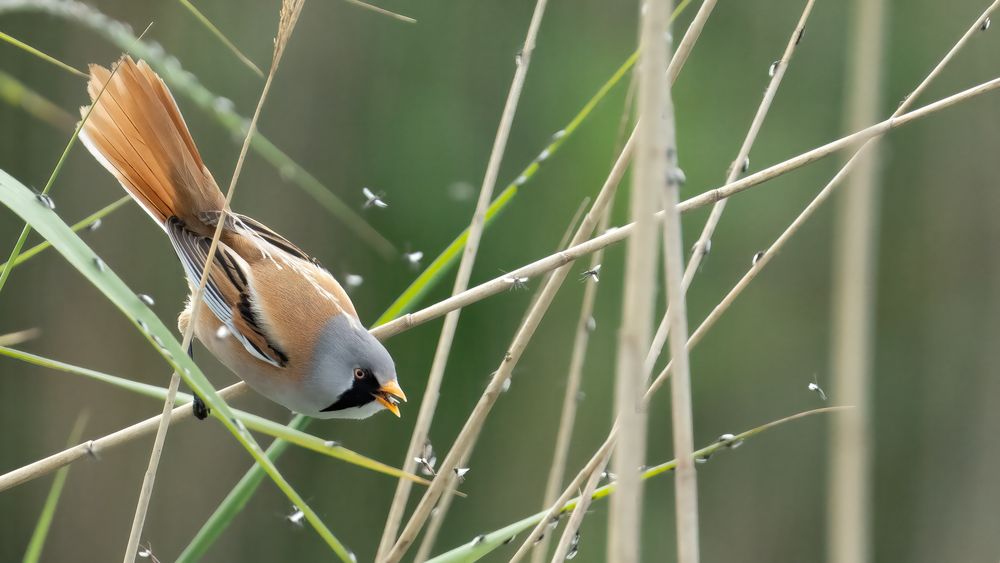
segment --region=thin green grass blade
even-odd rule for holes
[[[30,227],[26,226],[23,227],[21,232],[13,247],[9,258],[4,264],[3,268],[0,272],[0,290],[1,292],[13,268],[13,264],[17,259],[24,244],[30,232]]]
[[[104,84],[95,99],[95,103],[91,105],[76,127],[48,179],[42,191],[42,201],[51,207],[52,203],[50,199],[44,199],[48,194],[57,178],[68,155],[75,143],[85,123],[96,105],[96,101],[102,97],[111,79],[117,71],[117,67],[112,72],[108,82]],[[13,248],[9,257],[0,273],[0,292],[1,292],[22,249],[31,230],[30,225],[25,224]]]
[[[76,118],[44,97],[30,89],[14,77],[0,70],[0,98],[12,106],[22,108],[29,114],[59,129],[75,130]],[[73,231],[77,232],[87,227],[121,207],[131,199],[127,195],[95,212],[72,226]],[[51,246],[48,241],[44,241],[28,250],[22,250],[12,263],[11,269],[17,266]],[[0,265],[0,272],[7,269],[8,261]]]
[[[427,480],[403,471],[343,447],[335,443],[238,409],[233,409],[234,416],[250,430],[284,440],[303,448],[373,471],[394,477],[407,479],[423,485],[429,484]],[[161,401],[166,400],[167,392],[165,388],[139,382],[40,356],[5,346],[0,346],[0,355],[42,367],[82,376],[151,398]],[[189,394],[178,391],[175,401],[176,406],[192,403],[194,397]]]
[[[177,59],[166,54],[161,45],[151,41],[139,41],[128,26],[107,16],[89,5],[73,0],[0,0],[0,14],[12,12],[39,12],[62,18],[91,30],[124,51],[144,60],[162,77],[175,93],[182,94],[211,115],[240,143],[244,139],[249,121],[235,112],[231,100],[215,95],[202,85],[194,75],[184,70]],[[258,131],[253,137],[251,148],[278,171],[282,177],[298,186],[384,258],[393,260],[397,255],[397,248],[363,219],[355,210],[268,140]]]
[[[73,116],[44,97],[30,89],[14,77],[0,70],[0,98],[15,107],[23,108],[27,113],[60,129],[69,129],[74,131],[74,136],[63,155],[65,155],[78,133],[78,126],[74,125],[76,121]],[[28,250],[20,252],[13,262],[9,260],[0,265],[0,279],[4,280],[0,285],[1,289],[9,273],[8,263],[11,263],[10,269],[14,268],[50,246],[47,240]],[[127,195],[98,211],[73,226],[73,231],[77,232],[122,206],[130,199]],[[61,167],[62,157],[57,169]],[[51,176],[50,183],[55,178]]]
[[[62,130],[72,130],[76,119],[70,114],[43,96],[28,87],[15,77],[0,69],[0,98],[10,106],[20,108],[30,115],[55,127]]]
[[[466,544],[453,549],[428,561],[428,563],[465,563],[476,561],[492,552],[517,535],[533,528],[546,515],[547,511],[542,511],[488,534],[480,536]],[[712,455],[726,449],[733,449],[741,445],[744,441],[761,433],[791,421],[816,414],[838,412],[851,407],[828,407],[798,413],[757,427],[727,439],[717,441],[710,445],[694,452],[693,457],[697,459],[707,459]],[[642,473],[642,480],[650,479],[672,471],[676,466],[676,459],[650,468]],[[595,490],[591,498],[595,500],[606,497],[613,493],[616,487],[616,483],[611,483]],[[578,496],[570,501],[562,508],[562,513],[573,510],[579,500]]]
[[[221,42],[225,45],[232,54],[237,57],[240,61],[254,72],[261,78],[264,78],[264,74],[258,66],[254,63],[243,53],[238,48],[228,37],[224,34],[199,10],[188,0],[178,0],[182,5],[207,29]]]
[[[57,471],[51,487],[23,558],[23,563],[37,563],[40,559],[56,510],[57,506],[69,474],[70,466],[66,466]],[[81,437],[88,418],[87,412],[83,411],[78,416],[72,428],[67,442],[69,446],[78,443]]]
[[[36,355],[6,346],[0,346],[0,355],[30,364],[50,369],[84,376],[93,380],[113,385],[122,389],[152,398],[158,398],[162,400],[167,396],[164,388],[111,375],[99,371],[81,367]],[[179,400],[178,404],[185,402]]]
[[[131,197],[126,195],[89,215],[71,226],[72,232],[78,232],[94,225],[96,221],[101,220],[119,208],[132,201]],[[12,263],[11,269],[15,268],[45,250],[51,247],[51,243],[44,241],[31,248],[22,251]],[[8,261],[0,265],[0,270],[7,268]]]
[[[259,465],[253,465],[220,504],[177,559],[177,563],[192,563],[201,559],[247,504],[265,477],[264,473]],[[274,462],[282,455],[289,445],[288,441],[277,439],[267,448],[266,455]],[[288,425],[292,429],[303,431],[308,427],[311,419],[303,415],[296,415]]]
[[[219,395],[162,322],[124,283],[50,208],[39,201],[35,194],[4,171],[0,170],[0,201],[45,238],[93,285],[105,295],[139,330],[147,340],[181,376],[187,385],[198,394],[211,409],[213,414],[264,469],[267,474],[289,500],[303,511],[305,518],[332,550],[344,561],[351,562],[351,554],[326,526],[265,455],[244,424],[236,418],[231,408]]]
[[[87,74],[29,45],[1,31],[0,32],[0,39],[23,50],[64,70],[81,77],[87,78]]]

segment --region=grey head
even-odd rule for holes
[[[311,412],[302,413],[318,418],[342,418],[359,419],[366,418],[381,410],[386,409],[399,416],[398,402],[407,400],[397,382],[394,362],[385,347],[376,339],[354,318],[347,314],[340,314],[330,320],[319,335],[313,355],[313,364],[304,386],[311,395],[309,402],[312,406]]]

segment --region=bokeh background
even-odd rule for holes
[[[1000,551],[1000,485],[996,482],[1000,341],[1000,194],[1000,98],[991,93],[896,131],[885,141],[879,237],[874,384],[874,554],[877,561],[995,561]],[[436,255],[469,221],[533,1],[415,2],[388,0],[383,4],[420,20],[411,26],[335,1],[308,2],[260,121],[261,131],[349,203],[400,249]],[[816,378],[837,404],[837,390],[829,386],[833,206],[826,206],[758,279],[693,354],[696,444],[824,403],[805,387]],[[829,418],[814,417],[779,428],[698,468],[704,561],[818,561],[824,557]],[[455,502],[435,552],[539,510],[583,283],[569,281],[556,301],[485,428],[463,488],[470,497]],[[688,178],[682,197],[717,186],[737,149],[804,1],[720,2],[675,87],[680,161]],[[637,5],[593,0],[554,0],[547,11],[500,176],[501,185],[511,181],[635,48]],[[42,336],[22,347],[37,354],[164,386],[170,372],[132,326],[56,253],[49,251],[14,271],[0,298],[0,333],[38,326]],[[615,90],[487,231],[473,276],[476,284],[553,250],[582,198],[597,193],[616,151],[627,86]],[[159,412],[160,404],[111,387],[0,358],[0,470],[6,471],[60,450],[78,413],[90,411],[87,437],[100,436]],[[339,273],[353,272],[366,278],[353,297],[363,320],[373,321],[417,274],[402,261],[381,259],[296,187],[251,152],[233,207],[272,226]],[[752,171],[841,136],[848,15],[844,2],[819,2],[751,157]],[[250,464],[247,454],[214,421],[171,428],[144,535],[162,562],[173,559]],[[49,561],[108,561],[121,557],[152,440],[143,440],[74,465],[43,557]],[[688,300],[691,323],[701,319],[834,173],[839,160],[832,157],[733,198]],[[462,317],[431,438],[441,451],[450,444],[503,354],[538,282],[527,291],[504,293],[468,308]],[[395,481],[294,447],[278,465],[362,561],[373,556]],[[242,115],[251,114],[262,84],[175,2],[91,1],[102,12],[148,33],[214,93],[231,98]],[[888,115],[983,10],[986,0],[898,0],[890,2],[883,115]],[[85,239],[132,288],[156,297],[156,310],[171,327],[187,289],[168,241],[137,207],[120,209]],[[441,324],[437,320],[394,338],[389,343],[410,401],[401,420],[383,414],[367,421],[317,421],[310,431],[392,464],[401,465]],[[623,248],[618,245],[606,255],[570,468],[579,466],[602,440],[611,420],[615,333],[619,318]],[[277,489],[267,482],[211,552],[210,561],[320,560],[326,549],[313,533],[284,521],[291,508]],[[43,186],[70,134],[3,103],[0,107],[0,167],[28,185]],[[0,10],[1,29],[76,66],[114,61],[120,51],[85,28],[42,14]],[[278,4],[203,0],[197,6],[262,67],[270,60]],[[71,223],[121,195],[121,189],[78,144],[53,190],[58,213]],[[13,561],[22,555],[52,479],[47,476],[0,494],[0,560]],[[0,67],[71,113],[86,100],[81,80],[7,45],[0,45]],[[928,91],[926,102],[997,76],[1000,40],[995,29],[978,35]],[[674,552],[671,477],[647,484],[643,541],[646,561],[672,560]],[[206,161],[224,185],[238,155],[238,141],[180,94],[177,98]],[[603,561],[607,504],[598,501],[583,527],[579,561]],[[668,395],[659,396],[650,415],[650,463],[671,458]],[[12,213],[0,209],[0,241],[5,256],[22,226]],[[259,397],[245,397],[236,404],[282,421],[289,413]],[[219,388],[235,378],[203,352],[198,360]],[[391,207],[362,211],[362,185],[384,192]],[[694,241],[706,214],[685,215],[685,244]],[[449,278],[425,302],[448,295]],[[621,197],[614,223],[626,220]]]

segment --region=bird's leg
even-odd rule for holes
[[[194,398],[192,405],[192,410],[195,417],[200,420],[203,420],[208,417],[211,411],[198,394],[193,392]],[[193,343],[190,343],[188,347],[188,355],[193,361]]]

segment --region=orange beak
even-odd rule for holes
[[[382,405],[396,416],[400,417],[400,411],[397,404],[401,401],[406,402],[406,396],[398,384],[396,380],[392,380],[381,387],[373,394],[374,398]]]

